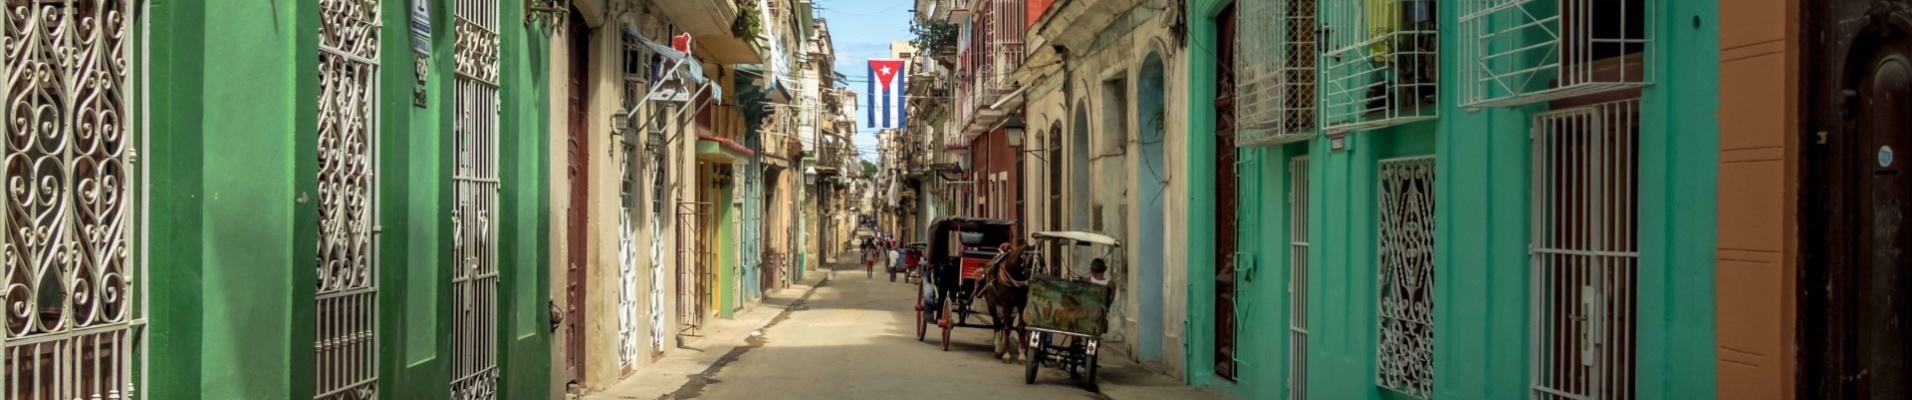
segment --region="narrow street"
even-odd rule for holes
[[[702,368],[671,368],[669,360],[660,368],[647,369],[608,390],[584,397],[588,400],[635,399],[761,399],[768,395],[778,399],[1117,399],[1220,399],[1219,395],[1180,385],[1177,381],[1116,357],[1102,358],[1102,393],[1087,392],[1063,372],[1045,368],[1034,385],[1023,384],[1024,366],[1004,363],[991,357],[990,331],[978,328],[958,328],[953,332],[949,351],[940,351],[935,330],[923,342],[915,338],[913,306],[916,284],[891,281],[881,272],[869,279],[859,265],[840,264],[833,277],[817,285],[806,295],[797,292],[775,297],[759,309],[772,316],[756,338],[736,327],[734,332],[713,332],[700,341],[689,341],[686,346],[710,361],[691,363]]]

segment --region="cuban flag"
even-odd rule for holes
[[[899,129],[905,127],[905,73],[906,61],[895,59],[870,59],[869,68],[867,115],[868,127],[883,129]]]

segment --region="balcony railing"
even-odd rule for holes
[[[1013,74],[1022,64],[1024,54],[1025,8],[1022,0],[974,0],[979,2],[977,23],[971,25],[970,40],[964,44],[959,56],[957,94],[959,101],[958,120],[964,128],[975,122],[980,110],[990,106],[1015,89],[1016,85]]]

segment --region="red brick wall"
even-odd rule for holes
[[[975,183],[972,198],[990,199],[993,194],[999,194],[1001,201],[974,205],[971,209],[971,216],[986,217],[991,216],[990,210],[1002,210],[1002,216],[1009,219],[1015,218],[1016,211],[1015,203],[1020,185],[1016,170],[1016,152],[1007,145],[1003,131],[999,128],[979,136],[970,143],[970,158],[973,171],[971,178]],[[1008,176],[1008,180],[999,187],[991,187],[990,178],[999,174]],[[1000,194],[994,191],[1000,189]]]

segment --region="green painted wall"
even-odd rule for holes
[[[1308,397],[1356,400],[1402,398],[1374,384],[1376,225],[1376,162],[1383,158],[1436,153],[1437,189],[1435,389],[1441,399],[1499,399],[1529,396],[1529,261],[1531,116],[1547,106],[1469,111],[1459,106],[1456,86],[1444,83],[1440,120],[1352,135],[1346,152],[1329,152],[1325,140],[1246,150],[1241,175],[1244,225],[1244,247],[1259,267],[1240,276],[1243,336],[1268,340],[1243,340],[1237,356],[1243,368],[1238,393],[1245,398],[1280,399],[1288,393],[1289,249],[1287,198],[1291,157],[1310,153],[1310,251],[1309,312]],[[1658,2],[1656,82],[1643,93],[1640,173],[1641,241],[1638,394],[1641,399],[1714,398],[1713,266],[1717,151],[1717,38],[1715,1]],[[1212,93],[1212,56],[1190,51],[1191,165],[1203,165],[1203,149],[1214,145],[1201,132],[1212,132]],[[1205,332],[1190,330],[1189,382],[1210,382],[1212,372],[1202,358],[1213,351]],[[1192,284],[1190,327],[1206,327],[1212,291]],[[1214,20],[1191,19],[1190,46],[1214,47]],[[1443,83],[1457,82],[1464,61],[1443,56]],[[1191,16],[1213,15],[1225,1],[1194,1]],[[1203,249],[1191,247],[1190,276],[1206,273]],[[1207,242],[1198,236],[1211,226],[1191,217],[1191,245]],[[1191,170],[1191,192],[1211,191],[1200,170]],[[1442,3],[1443,26],[1454,26],[1458,4]],[[1451,34],[1442,37],[1443,49],[1457,49],[1460,38]],[[1207,215],[1211,209],[1191,209],[1191,216]]]
[[[499,224],[500,296],[500,349],[501,394],[503,399],[528,399],[548,397],[550,393],[551,347],[547,261],[549,248],[548,144],[549,110],[549,30],[524,24],[523,0],[503,0],[501,4],[501,103],[499,156],[500,176],[504,181],[499,195],[501,212],[508,213]]]
[[[1216,59],[1214,50],[1186,52],[1188,133],[1185,139],[1187,154],[1185,158],[1187,175],[1187,246],[1180,264],[1186,267],[1187,317],[1182,328],[1184,361],[1183,376],[1186,383],[1200,385],[1212,382],[1214,373],[1215,280],[1202,278],[1215,275],[1215,200],[1216,170],[1209,166],[1215,163],[1215,110],[1212,102],[1215,97]],[[1226,0],[1191,0],[1186,4],[1189,9],[1187,42],[1190,49],[1218,49],[1216,17],[1230,1]],[[1176,265],[1175,254],[1164,258],[1164,265]],[[1164,327],[1170,330],[1178,327]]]
[[[409,24],[392,16],[410,16],[407,2],[385,2],[383,11],[387,17],[381,44],[381,57],[380,220],[381,330],[380,398],[384,399],[448,399],[450,339],[451,323],[451,220],[445,217],[453,207],[451,176],[454,150],[448,130],[453,117],[451,112],[454,39],[447,12],[434,13],[430,53],[424,60],[430,70],[427,82],[420,83],[412,69],[419,58],[411,48]],[[426,106],[413,106],[412,95],[421,88],[426,92]],[[436,0],[430,5],[435,10],[454,10],[451,0]]]
[[[153,233],[142,249],[150,253],[151,325],[148,397],[169,399],[308,398],[312,396],[314,317],[312,301],[316,244],[317,4],[303,2],[218,0],[150,0],[149,61],[149,127],[141,161],[151,179],[146,228]],[[450,222],[451,120],[452,33],[449,12],[436,12],[426,107],[413,107],[411,94],[417,87],[404,2],[386,2],[380,107],[380,287],[381,398],[390,399],[447,398],[450,318]],[[501,139],[503,175],[501,233],[500,354],[505,398],[538,398],[548,394],[549,347],[545,261],[548,233],[544,139],[549,121],[546,34],[523,26],[517,1],[508,1],[504,9]],[[453,0],[437,0],[433,10],[452,10]]]
[[[151,396],[158,398],[278,398],[310,396],[311,356],[311,308],[295,300],[312,296],[311,279],[316,248],[294,243],[316,243],[316,211],[310,201],[316,189],[316,161],[295,156],[315,148],[316,117],[300,111],[316,107],[316,81],[300,78],[316,75],[316,4],[217,0],[204,2],[155,1],[152,5],[152,121],[147,164],[152,177],[150,261],[154,344],[151,365]]]

